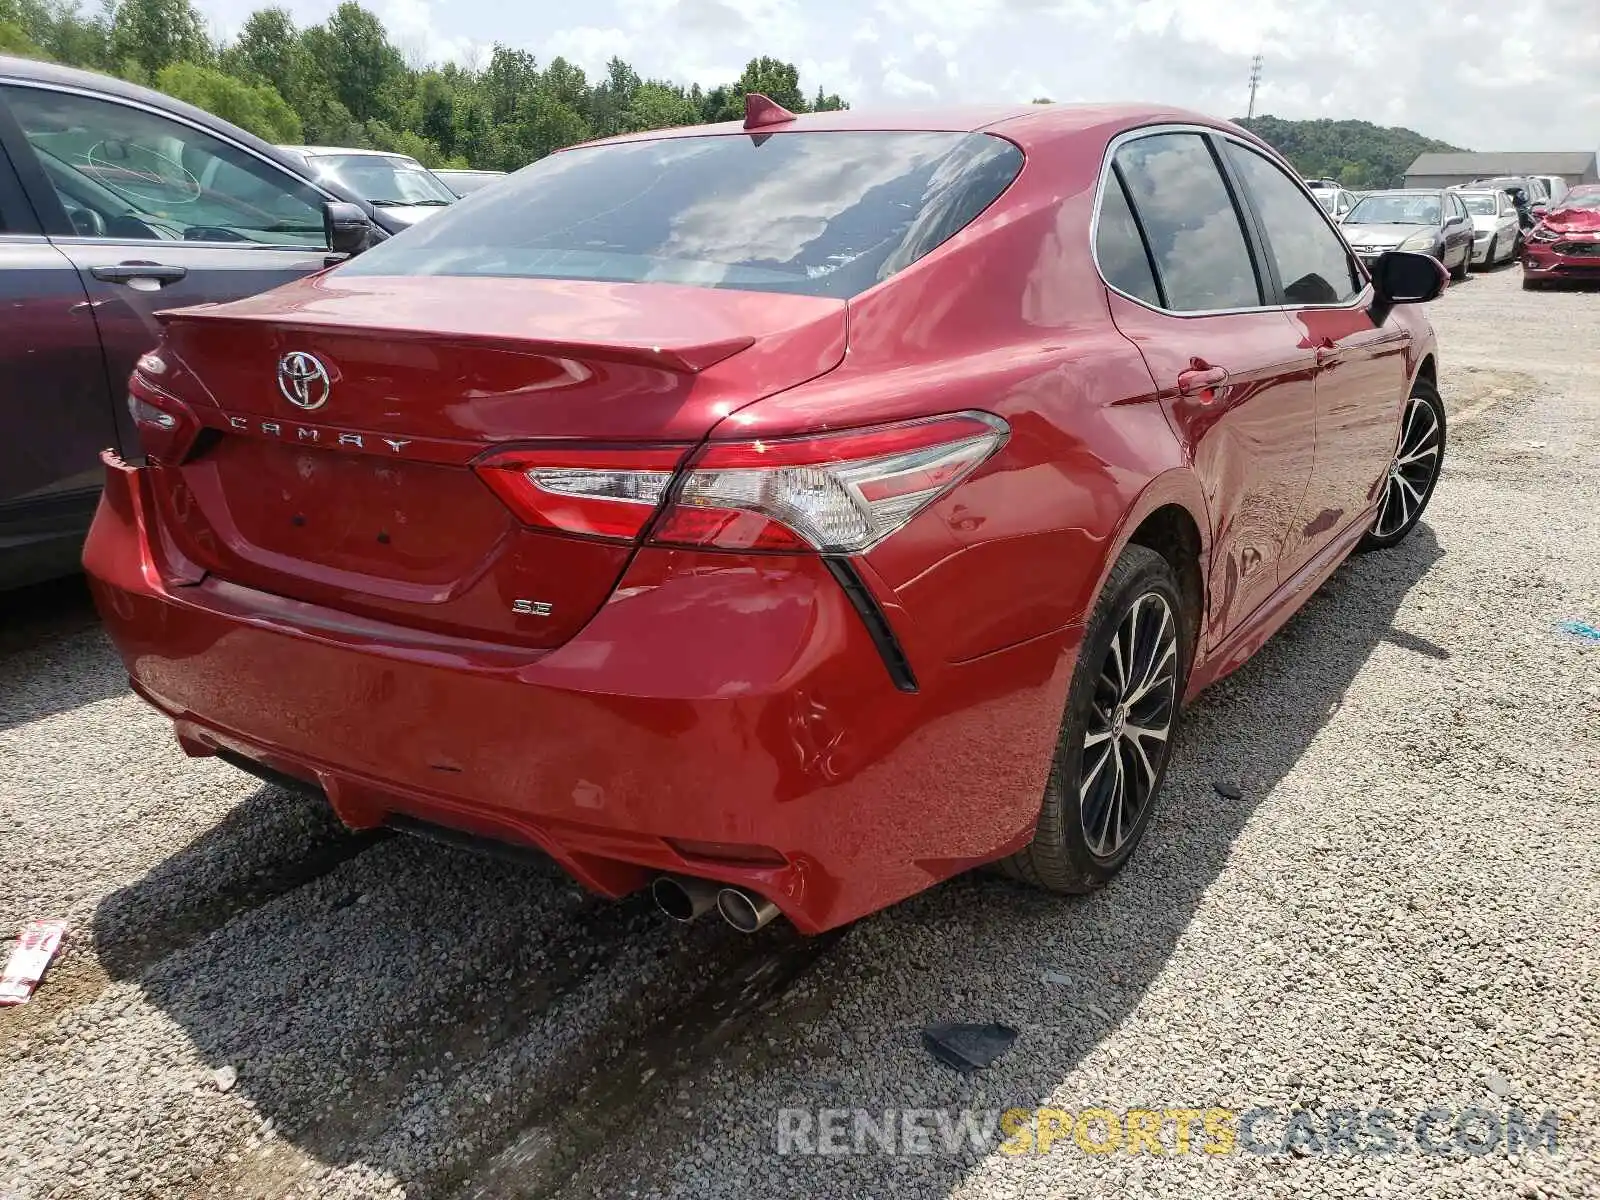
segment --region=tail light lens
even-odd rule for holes
[[[140,358],[129,380],[128,403],[146,457],[152,462],[170,465],[183,462],[202,426],[183,402],[160,387],[155,378],[166,373],[166,364],[156,353],[149,353]]]
[[[651,536],[651,542],[738,550],[860,552],[895,532],[993,455],[1010,433],[1004,421],[988,414],[971,412],[894,425],[804,438],[709,444],[683,473],[672,502]],[[524,523],[560,531],[617,540],[636,540],[645,532],[670,490],[687,447],[510,450],[479,462],[478,473]]]
[[[646,449],[512,450],[495,455],[477,464],[478,473],[524,523],[565,532],[619,540],[635,540],[653,516],[685,452],[684,446]]]
[[[863,551],[898,530],[993,455],[1005,441],[1009,429],[1001,419],[984,413],[964,413],[922,421],[818,437],[760,442],[712,444],[696,459],[653,541],[734,549],[809,549],[833,554]]]

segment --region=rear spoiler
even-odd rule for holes
[[[468,344],[525,354],[604,361],[663,369],[682,374],[696,374],[752,346],[757,338],[747,335],[701,340],[690,338],[651,344],[619,340],[545,339],[533,337],[355,324],[303,315],[288,319],[280,315],[247,315],[232,311],[213,311],[223,306],[199,305],[157,312],[154,317],[164,327],[174,324],[277,325],[289,330],[326,331],[352,337],[381,340],[389,337],[428,338],[459,345]]]

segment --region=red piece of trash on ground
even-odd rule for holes
[[[60,945],[68,924],[65,920],[30,921],[24,928],[0,977],[0,1006],[16,1005],[28,1002]]]

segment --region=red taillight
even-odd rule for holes
[[[477,464],[479,474],[523,522],[563,532],[633,541],[642,535],[669,494],[674,500],[650,537],[653,543],[737,550],[859,552],[889,536],[977,468],[1003,444],[1010,431],[1003,420],[988,414],[971,412],[868,429],[784,439],[709,444],[680,472],[686,447],[549,449],[531,448],[500,452]]]
[[[154,463],[171,465],[183,462],[202,426],[183,402],[160,387],[154,377],[166,372],[166,363],[155,353],[148,353],[140,358],[128,384],[128,405],[140,438],[141,446],[147,458]]]
[[[987,460],[1005,442],[1009,427],[996,416],[972,412],[871,429],[792,439],[710,444],[693,463],[654,540],[731,549],[812,549],[827,553],[855,553],[866,549],[894,533]]]
[[[500,452],[477,464],[477,473],[525,523],[565,532],[618,540],[635,540],[656,511],[686,447],[646,448],[525,449]]]

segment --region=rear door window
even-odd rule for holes
[[[1258,307],[1264,300],[1240,215],[1205,137],[1185,132],[1150,135],[1123,145],[1114,157],[1135,212],[1145,234],[1168,309],[1190,312]]]
[[[1104,280],[1116,290],[1159,307],[1165,306],[1142,236],[1132,214],[1119,174],[1114,169],[1106,178],[1096,232],[1096,257]]]
[[[1262,224],[1271,257],[1276,266],[1286,302],[1294,305],[1343,304],[1355,299],[1365,283],[1344,243],[1312,199],[1280,168],[1258,152],[1228,140],[1225,152],[1242,179]],[[1438,222],[1439,212],[1436,200],[1428,211],[1430,224]]]
[[[500,276],[653,282],[849,297],[902,270],[961,230],[1002,193],[1020,171],[1023,156],[1014,144],[992,135],[934,132],[783,132],[765,135],[694,136],[602,145],[556,153],[502,180],[463,210],[448,210],[337,268],[350,274]]]

